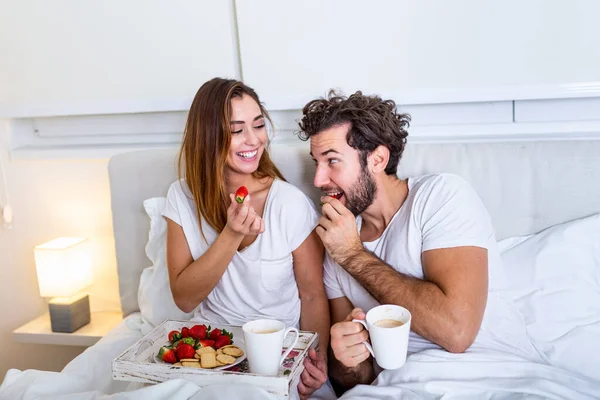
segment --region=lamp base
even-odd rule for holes
[[[71,333],[90,322],[90,310],[89,297],[86,293],[69,297],[54,298],[49,301],[49,306],[51,325],[51,331],[56,332]]]

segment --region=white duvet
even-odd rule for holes
[[[203,388],[184,380],[174,380],[155,385],[146,385],[139,383],[131,383],[112,380],[111,361],[127,348],[141,338],[151,327],[143,322],[139,313],[135,313],[127,318],[94,346],[92,346],[66,366],[61,373],[35,370],[18,371],[13,369],[9,370],[0,389],[0,400],[30,399],[65,400],[75,399],[79,400],[132,399],[154,400],[159,399],[239,399],[264,399],[277,398],[264,391],[250,386],[215,386]]]
[[[600,399],[600,214],[591,217],[557,226],[534,236],[507,240],[500,243],[506,271],[510,279],[510,290],[493,295],[499,297],[486,317],[505,319],[504,332],[498,332],[498,336],[525,339],[512,341],[513,349],[472,348],[463,354],[451,354],[442,350],[429,350],[411,355],[402,369],[382,372],[372,385],[361,385],[343,394],[343,399],[502,399],[507,398]],[[23,371],[9,370],[0,388],[0,399],[199,399],[272,399],[276,397],[250,386],[215,386],[200,388],[191,382],[176,380],[149,386],[112,380],[111,363],[113,359],[142,336],[149,329],[138,313],[130,316],[109,334],[74,360],[60,373],[31,370]],[[511,318],[519,319],[521,332],[516,330]]]

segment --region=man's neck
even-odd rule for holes
[[[376,196],[373,202],[361,215],[363,221],[361,231],[366,233],[365,238],[361,237],[364,241],[370,241],[379,237],[388,225],[394,216],[404,203],[408,194],[408,184],[407,180],[400,180],[394,175],[385,175],[378,183]]]

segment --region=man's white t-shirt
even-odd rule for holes
[[[194,319],[202,319],[224,324],[241,325],[248,321],[263,318],[277,319],[289,326],[299,327],[300,313],[300,300],[294,273],[292,252],[298,248],[318,224],[318,216],[311,200],[295,186],[279,179],[275,179],[268,193],[263,214],[265,230],[251,245],[235,253],[223,276],[209,295],[195,310]],[[185,181],[181,180],[172,184],[168,192],[166,207],[162,214],[182,227],[193,258],[198,259],[218,237],[218,233],[202,218],[202,226],[207,242],[201,237],[194,201]]]
[[[488,269],[489,291],[486,311],[479,334],[473,346],[501,348],[510,352],[509,345],[516,344],[536,354],[528,341],[521,334],[525,329],[515,308],[508,305],[492,292],[504,288],[505,282],[501,260],[490,216],[474,189],[460,177],[450,174],[441,174],[408,178],[408,196],[379,238],[372,242],[362,242],[366,248],[400,273],[423,280],[422,253],[428,250],[464,246],[474,246],[488,249]],[[380,303],[345,270],[326,255],[324,267],[324,281],[327,294],[330,299],[346,297],[356,306],[366,312]],[[440,347],[411,331],[408,352],[412,353],[431,348]],[[357,222],[359,233],[362,220],[359,215]],[[527,343],[515,343],[515,341],[524,341]],[[494,316],[490,316],[492,308]]]

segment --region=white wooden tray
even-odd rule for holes
[[[134,344],[113,360],[112,367],[114,380],[154,383],[158,383],[173,379],[184,379],[194,382],[201,387],[213,384],[231,384],[240,383],[251,384],[263,388],[269,392],[281,396],[288,397],[292,388],[298,383],[300,375],[304,368],[303,361],[309,349],[318,346],[318,334],[314,332],[300,331],[300,337],[294,349],[286,359],[276,377],[265,376],[249,373],[247,360],[225,370],[214,370],[180,367],[169,364],[155,362],[154,356],[165,343],[169,332],[175,330],[181,331],[184,326],[191,327],[197,324],[209,324],[214,328],[224,328],[234,334],[234,344],[245,344],[241,327],[213,323],[209,321],[187,321],[167,320],[159,325],[144,337]],[[293,337],[293,333],[286,336],[282,349],[288,347]]]

